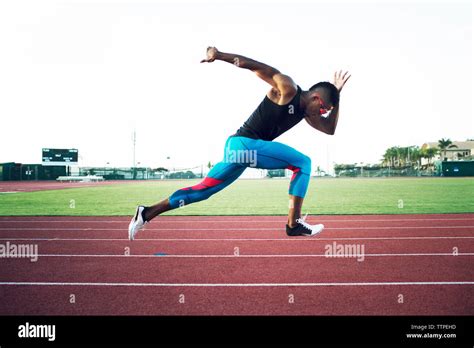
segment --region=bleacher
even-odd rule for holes
[[[60,176],[55,180],[62,182],[95,182],[104,181],[104,179],[102,176],[92,175],[88,175],[86,176]]]

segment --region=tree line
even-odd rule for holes
[[[442,158],[446,157],[446,153],[447,149],[456,148],[458,147],[449,139],[442,138],[438,142],[437,147],[429,148],[421,148],[417,146],[401,147],[396,146],[388,148],[385,152],[382,159],[382,166],[395,168],[400,167],[412,167],[416,166],[420,168],[422,159],[426,159],[428,163],[428,167],[431,166],[434,157],[439,154]]]
[[[367,169],[372,171],[377,170],[391,169],[398,170],[418,170],[422,169],[422,159],[426,159],[425,165],[423,165],[424,169],[432,168],[433,164],[433,159],[438,155],[445,159],[448,149],[458,148],[450,139],[441,138],[438,142],[436,147],[427,148],[429,147],[409,146],[408,147],[394,146],[386,149],[381,160],[378,164],[365,165],[349,164],[336,164],[334,168],[337,174],[342,173],[345,175],[351,174],[356,175],[361,174],[361,171]],[[458,153],[458,158],[464,157],[462,153]]]

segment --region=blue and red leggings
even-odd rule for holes
[[[204,200],[228,186],[233,182],[249,167],[264,169],[289,169],[293,171],[288,194],[300,197],[304,197],[307,191],[311,170],[311,161],[309,157],[282,143],[249,138],[245,137],[231,136],[226,143],[224,153],[224,160],[218,163],[211,169],[206,178],[200,183],[194,186],[183,188],[173,193],[169,198],[169,202],[172,209],[200,201]]]

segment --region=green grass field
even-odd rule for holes
[[[415,178],[339,179],[312,179],[303,209],[303,213],[316,214],[396,214],[419,213],[451,213],[474,212],[474,178]],[[0,194],[0,215],[131,215],[137,203],[149,205],[166,197],[176,189],[195,184],[197,180],[191,181],[156,181],[119,184],[115,185],[10,194]],[[287,215],[288,199],[287,192],[289,179],[267,179],[265,180],[240,180],[209,199],[168,213],[174,215]]]

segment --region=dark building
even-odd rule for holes
[[[474,176],[474,161],[443,161],[441,164],[441,176]]]
[[[0,181],[44,180],[54,180],[61,176],[67,175],[67,166],[46,166],[39,164],[24,164],[18,163],[11,162],[7,163],[0,163]]]

